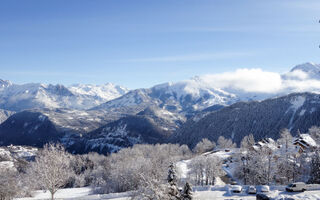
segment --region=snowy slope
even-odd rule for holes
[[[116,98],[128,92],[129,90],[126,88],[121,86],[115,85],[111,83],[108,83],[103,85],[83,84],[76,84],[69,87],[68,88],[69,90],[75,94],[79,94],[83,95],[94,96],[101,98],[105,102]]]
[[[16,112],[14,112],[6,110],[0,109],[0,124],[6,120],[8,118]]]

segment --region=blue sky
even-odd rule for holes
[[[320,62],[320,26],[318,22],[320,18],[320,0],[240,0],[163,0],[159,1],[141,0],[32,0],[1,0],[0,5],[0,78],[19,83],[34,82],[71,84],[76,83],[86,83],[101,84],[110,82],[123,85],[130,88],[150,87],[155,84],[170,81],[177,81],[187,79],[196,75],[212,74],[235,70],[241,68],[260,68],[264,70],[282,73],[287,71],[295,65],[306,62]]]

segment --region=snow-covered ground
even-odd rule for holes
[[[82,188],[62,189],[56,193],[56,200],[99,200],[103,199],[116,200],[129,200],[130,198],[129,193],[123,193],[101,194],[102,195],[93,194],[91,189],[87,187]],[[249,195],[244,192],[239,194],[232,194],[227,191],[228,186],[216,186],[212,187],[194,187],[194,200],[215,200],[240,199],[247,200],[256,199],[256,195]],[[270,190],[269,196],[276,200],[282,200],[286,198],[290,198],[294,200],[320,200],[320,190],[308,191],[301,193],[298,192],[294,193],[290,193],[282,191],[276,190]],[[50,199],[50,195],[49,192],[37,191],[36,190],[34,198],[17,198],[14,200],[43,200]]]
[[[130,200],[129,193],[121,193],[101,194],[93,194],[92,189],[88,187],[82,187],[84,188],[80,188],[60,189],[55,195],[55,199],[60,200],[99,200],[103,199],[122,200]],[[17,198],[14,200],[42,200],[51,199],[50,193],[47,190],[46,192],[42,191],[35,191],[34,196],[35,197],[29,198]]]

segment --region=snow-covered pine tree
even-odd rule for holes
[[[176,185],[177,181],[177,177],[174,164],[172,163],[170,163],[168,171],[168,175],[167,180],[170,185]]]
[[[183,198],[181,199],[186,200],[192,200],[193,198],[192,193],[192,189],[191,185],[187,182],[186,182],[184,187],[183,190],[182,196]]]
[[[168,175],[167,180],[169,184],[168,193],[170,197],[171,200],[176,200],[181,199],[181,196],[179,191],[177,187],[177,177],[174,164],[172,163],[170,163],[168,171]]]
[[[319,184],[320,182],[320,151],[318,150],[317,150],[312,158],[311,164],[311,168],[310,177],[311,177],[309,182],[314,183],[315,183]]]

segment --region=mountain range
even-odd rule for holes
[[[55,85],[49,84],[31,83],[19,85],[18,84],[14,84],[9,81],[0,80],[0,108],[17,112],[29,109],[54,108],[83,109],[87,109],[116,98],[128,92],[126,88],[108,83],[104,85],[96,86],[98,85],[83,85],[79,84],[68,87],[59,84]]]
[[[13,144],[20,145],[27,145],[39,147],[46,143],[51,141],[63,143],[70,151],[77,153],[92,151],[103,153],[115,152],[124,147],[128,147],[138,143],[148,143],[175,142],[192,146],[205,137],[215,141],[221,135],[230,138],[239,143],[244,135],[251,133],[258,139],[269,136],[277,139],[279,130],[287,127],[295,134],[297,130],[306,131],[311,125],[318,125],[318,110],[320,101],[318,93],[320,89],[320,65],[308,63],[297,66],[287,73],[282,75],[271,75],[280,80],[276,90],[264,90],[263,85],[257,91],[239,87],[242,83],[225,75],[220,76],[225,78],[208,79],[202,76],[179,82],[159,84],[150,88],[131,90],[110,83],[103,85],[75,85],[69,86],[33,83],[20,85],[6,81],[0,80],[0,144],[5,145]]]

